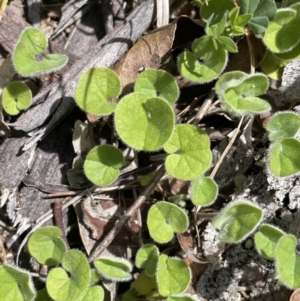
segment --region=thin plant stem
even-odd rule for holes
[[[106,249],[116,236],[123,227],[128,221],[136,212],[141,206],[152,192],[155,187],[165,173],[165,169],[164,165],[161,165],[151,182],[144,189],[131,207],[127,211],[123,216],[116,224],[113,228],[99,244],[96,243],[94,248],[89,257],[90,262],[94,260],[101,255],[102,252]]]

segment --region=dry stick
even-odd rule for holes
[[[238,134],[241,126],[244,119],[244,116],[242,116],[233,136],[229,142],[226,148],[222,154],[218,161],[215,165],[213,170],[210,175],[211,178],[214,178],[215,175],[224,159],[227,154],[235,141]]]
[[[70,250],[69,244],[66,236],[64,227],[63,223],[63,219],[62,206],[63,204],[61,200],[55,200],[53,206],[53,215],[55,223],[56,226],[61,230],[62,234],[62,238],[65,243],[67,250]],[[71,198],[65,198],[68,200]]]
[[[198,125],[200,121],[203,117],[211,105],[215,97],[216,93],[215,94],[215,89],[212,89],[208,96],[205,100],[203,104],[195,116],[195,117],[192,124],[194,125]]]
[[[98,244],[91,253],[89,257],[90,262],[96,259],[106,249],[116,236],[122,228],[141,206],[147,198],[151,193],[157,184],[163,176],[165,172],[165,168],[164,165],[161,165],[151,182],[147,186],[141,193],[134,203],[127,211],[125,214],[117,223],[113,228],[106,236],[103,241]]]

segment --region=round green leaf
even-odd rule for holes
[[[73,301],[85,295],[88,288],[91,276],[89,265],[87,260],[84,254],[78,250],[73,249],[65,253],[62,263],[62,268],[54,268],[49,272],[46,283],[47,290],[51,298],[57,301]]]
[[[119,170],[122,166],[124,161],[123,155],[121,151],[113,146],[109,145],[100,145],[102,146],[97,146],[92,149],[88,154],[84,163],[84,170],[87,177],[90,181],[99,186],[106,186],[114,182],[118,178],[119,174]]]
[[[191,191],[190,196],[193,203],[198,206],[208,206],[212,204],[216,199],[218,194],[218,186],[215,181],[211,178],[207,177],[200,177],[200,178],[193,180],[191,184]]]
[[[166,169],[170,175],[178,179],[187,180],[195,179],[201,175],[210,167],[212,159],[212,154],[210,148],[210,140],[206,133],[201,129],[193,125],[181,124],[176,126],[172,136],[168,142],[164,146],[165,151],[170,154],[166,159],[165,166],[166,164]]]
[[[135,263],[138,268],[144,268],[145,270],[146,275],[150,277],[154,276],[156,271],[157,267],[159,252],[158,248],[155,245],[151,244],[146,244],[141,247],[138,251],[136,255],[136,259]]]
[[[272,142],[280,140],[286,138],[291,138],[295,136],[299,130],[300,126],[300,118],[296,113],[287,111],[285,112],[280,112],[272,116],[272,117],[269,121],[266,128],[269,133],[269,140]]]
[[[19,114],[21,110],[27,109],[30,105],[32,100],[32,95],[31,91],[26,84],[17,81],[13,81],[6,86],[3,91],[2,100],[2,106],[5,111],[9,114],[11,115],[15,115]]]
[[[109,280],[116,281],[128,281],[132,279],[131,273],[132,269],[132,265],[127,259],[114,257],[108,257],[102,256],[104,257],[99,258],[94,261],[94,265],[99,274],[105,278]]]
[[[297,239],[294,235],[286,234],[281,237],[278,242],[275,251],[275,261],[277,272],[279,276],[279,280],[286,285],[291,288],[296,289],[300,289],[300,254],[295,251],[297,244]]]
[[[177,100],[179,96],[179,89],[177,83],[174,79],[172,75],[167,72],[163,70],[147,69],[141,73],[136,81],[134,88],[134,92],[140,92],[146,94],[149,98],[158,97],[163,99],[170,104],[172,104]]]
[[[214,39],[210,36],[203,36],[195,41],[192,45],[192,52],[188,51],[183,52],[179,57],[178,63],[178,67],[180,72],[182,76],[192,81],[199,83],[205,83],[209,82],[218,77],[220,73],[224,70],[227,62],[227,53],[225,49],[220,46],[215,49]]]
[[[48,73],[52,72],[57,71],[65,66],[68,60],[67,56],[59,54],[50,54],[44,55],[43,52],[48,48],[48,42],[46,38],[40,30],[35,28],[26,28],[22,33],[17,44],[14,49],[12,56],[13,63],[16,70],[20,75],[29,77],[42,75]]]
[[[240,201],[233,202],[226,206],[212,221],[213,226],[218,229],[220,229],[219,236],[222,241],[230,243],[236,243],[241,241],[251,234],[256,228],[260,222],[262,218],[263,214],[261,209],[250,202],[246,200],[238,200]]]
[[[185,212],[177,206],[173,204],[164,201],[160,201],[153,205],[148,212],[147,223],[150,235],[156,242],[161,243],[166,243],[170,241],[174,237],[174,233],[182,233],[187,229],[188,225],[188,218]]]
[[[300,171],[300,162],[299,158],[300,148],[300,142],[293,138],[287,138],[280,141],[272,147],[269,152],[269,166],[272,173],[277,177],[285,177],[293,175]]]
[[[0,300],[4,300],[11,301],[9,300],[18,301],[31,301],[35,300],[36,293],[30,274],[16,267],[11,266],[7,265],[0,265]]]
[[[273,21],[270,21],[267,29],[265,32],[263,40],[266,45],[272,52],[277,53],[281,53],[290,51],[299,44],[299,40],[296,33],[299,29],[300,23],[300,3],[296,3],[289,8],[287,8],[278,10],[275,16]]]
[[[283,231],[276,227],[271,225],[265,224],[260,227],[259,231],[255,233],[255,245],[257,249],[260,254],[268,259],[269,259],[273,260],[275,255],[275,248],[277,244],[279,239],[285,234]]]
[[[154,151],[162,147],[170,137],[174,128],[175,118],[171,107],[167,102],[159,98],[148,98],[144,93],[132,93],[122,98],[117,107],[115,114],[115,124],[117,132],[122,140],[131,147],[137,150]]]
[[[159,258],[159,263],[157,272],[156,277],[158,288],[159,293],[163,296],[168,296],[172,295],[179,294],[185,291],[187,287],[191,280],[191,274],[190,270],[184,261],[180,259],[176,258],[170,258],[166,255],[162,254]]]
[[[28,241],[28,247],[30,254],[34,257],[37,262],[50,266],[56,265],[56,264],[60,263],[66,251],[66,246],[64,242],[61,237],[62,235],[61,230],[56,227],[50,226],[48,227],[41,228],[32,233]]]
[[[84,111],[94,115],[109,115],[115,110],[117,106],[116,99],[121,92],[121,83],[119,78],[115,72],[107,68],[92,68],[86,71],[80,78],[75,94],[75,100],[78,106]]]

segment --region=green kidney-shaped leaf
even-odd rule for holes
[[[31,301],[35,300],[36,293],[30,274],[16,267],[7,265],[0,265],[0,300],[15,301]]]
[[[62,262],[62,268],[53,268],[49,273],[47,278],[46,283],[47,290],[51,298],[57,301],[74,301],[85,295],[87,290],[89,286],[91,275],[89,265],[87,260],[84,254],[78,250],[73,249],[65,253]]]
[[[83,110],[88,113],[101,116],[102,115],[109,115],[115,110],[117,106],[116,99],[121,92],[121,83],[119,78],[115,72],[107,68],[92,68],[86,71],[80,78],[75,94],[75,100],[78,106]]]
[[[13,64],[16,70],[20,75],[29,77],[42,75],[48,73],[52,72],[57,71],[65,66],[68,60],[67,56],[59,54],[52,54],[42,55],[48,46],[48,42],[46,38],[40,30],[35,28],[26,28],[22,33],[20,37],[18,42],[15,47],[12,56]]]
[[[287,138],[280,141],[276,144],[270,148],[269,155],[269,159],[268,161],[271,172],[277,177],[285,177],[293,175],[300,171],[300,162],[299,158],[300,148],[300,142],[293,138]]]
[[[291,138],[295,136],[299,130],[300,126],[300,117],[296,113],[286,111],[288,112],[280,112],[272,116],[272,117],[269,121],[266,128],[269,133],[269,140],[272,142],[280,140],[286,138]]]
[[[184,261],[180,259],[176,258],[170,258],[166,255],[162,254],[159,258],[159,263],[157,272],[156,277],[158,288],[159,293],[163,296],[168,296],[172,295],[179,294],[185,291],[187,287],[191,280],[191,274],[190,270]]]
[[[115,124],[117,132],[122,140],[131,147],[137,150],[154,151],[162,147],[170,137],[174,127],[175,119],[173,111],[170,105],[165,101],[159,98],[148,98],[146,94],[137,92],[124,96],[118,105],[115,114]]]
[[[193,203],[198,206],[208,206],[212,204],[215,200],[217,197],[218,191],[218,187],[215,181],[211,178],[203,176],[199,178],[192,181],[191,185],[191,189],[190,196]]]
[[[122,166],[124,161],[123,155],[121,151],[113,146],[109,145],[100,145],[102,146],[97,146],[92,149],[87,155],[84,164],[84,170],[87,177],[90,181],[99,186],[106,186],[114,182],[118,178],[119,174],[119,170]]]
[[[265,32],[263,40],[266,45],[272,52],[276,53],[280,53],[287,52],[293,49],[300,41],[295,33],[299,29],[300,23],[300,3],[296,3],[289,8],[283,9],[278,10],[275,16],[273,21],[270,21],[267,29]]]
[[[39,229],[32,233],[28,241],[28,247],[30,254],[34,257],[37,262],[50,266],[56,265],[61,262],[64,255],[66,251],[66,246],[64,242],[61,237],[62,233],[60,229],[56,227],[50,226]]]
[[[151,244],[144,244],[138,251],[136,255],[135,265],[139,268],[144,268],[145,270],[146,275],[150,277],[154,276],[156,271],[157,267],[159,252],[158,248],[155,245]]]
[[[210,139],[204,131],[196,126],[192,125],[181,124],[176,126],[172,136],[168,142],[164,146],[165,151],[170,154],[166,159],[165,166],[166,164],[166,169],[170,175],[176,178],[184,180],[191,180],[196,178],[203,174],[210,167],[212,159],[212,154],[210,148]]]
[[[13,81],[6,86],[3,91],[2,98],[2,106],[5,111],[9,114],[11,115],[15,115],[19,114],[21,110],[27,109],[30,105],[32,100],[32,95],[31,91],[26,84],[17,81]]]
[[[187,229],[188,225],[188,218],[185,212],[177,206],[173,204],[164,201],[160,201],[153,205],[148,212],[147,223],[150,235],[156,242],[161,243],[166,243],[170,241],[174,237],[174,233],[182,233]]]
[[[192,45],[192,52],[188,51],[183,52],[179,57],[178,63],[178,67],[180,72],[182,76],[192,81],[199,83],[204,83],[209,82],[218,77],[220,73],[224,70],[227,62],[227,53],[225,49],[219,45],[216,49],[213,37],[209,36],[203,36],[195,41]]]
[[[163,70],[151,69],[147,69],[141,73],[135,83],[134,90],[136,92],[140,92],[146,94],[150,98],[158,97],[163,99],[170,104],[172,104],[177,100],[179,96],[179,89],[177,83],[174,79],[172,75],[167,72]]]
[[[255,234],[255,245],[257,249],[260,254],[268,259],[269,259],[273,260],[275,255],[275,249],[277,244],[279,240],[285,233],[281,230],[274,226],[266,224],[260,226],[259,230]]]
[[[261,209],[250,202],[246,200],[241,200],[228,204],[212,221],[212,223],[215,228],[220,229],[219,237],[222,241],[230,243],[236,243],[241,241],[251,234],[256,228],[260,222],[262,218],[263,214]]]
[[[296,289],[300,289],[300,254],[295,251],[297,244],[297,239],[294,235],[286,234],[281,237],[278,242],[275,251],[275,262],[277,273],[279,276],[279,280],[286,285],[291,288]]]
[[[132,269],[132,265],[127,259],[115,257],[108,257],[102,256],[104,257],[99,258],[94,261],[94,265],[99,274],[105,278],[109,280],[116,281],[128,281],[132,279],[131,273]]]
[[[223,83],[217,91],[222,93],[219,95],[222,101],[222,107],[226,110],[235,113],[233,114],[241,115],[251,113],[261,113],[265,112],[270,111],[271,107],[269,103],[262,99],[255,96],[265,93],[269,87],[269,83],[268,79],[265,75],[261,74],[255,74],[253,75],[247,75],[238,80],[230,80],[230,82],[226,84]]]

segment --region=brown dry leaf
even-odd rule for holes
[[[186,232],[182,234],[179,234],[181,233],[176,234],[178,241],[182,249],[182,250],[186,252],[192,248],[193,248],[194,243],[194,239],[192,235],[190,233]]]
[[[146,69],[151,68],[157,69],[158,68],[170,59],[171,51],[175,48],[188,42],[192,41],[203,34],[203,28],[196,24],[190,19],[187,17],[180,17],[168,25],[160,28],[139,39],[136,43],[119,62],[115,65],[113,69],[119,76],[121,80],[123,88],[123,94],[130,92],[134,83],[139,75],[139,73]]]
[[[174,22],[166,26],[162,27],[155,31],[139,39],[138,41],[122,59],[122,60],[117,63],[114,69],[119,76],[121,80],[123,87],[124,91],[128,91],[132,89],[132,85],[136,80],[140,72],[148,68],[153,68],[157,69],[160,65],[164,63],[169,56],[173,43],[177,23]]]
[[[231,55],[229,61],[228,65],[225,71],[226,72],[239,70],[248,73],[250,72],[251,65],[250,62],[250,57],[248,45],[247,40],[246,38],[242,38],[241,40],[237,42],[238,52]],[[252,46],[254,54],[255,62],[255,67],[258,67],[262,61],[264,57],[266,52],[266,48],[261,39],[260,39],[249,33],[250,35],[249,39],[250,39]]]

